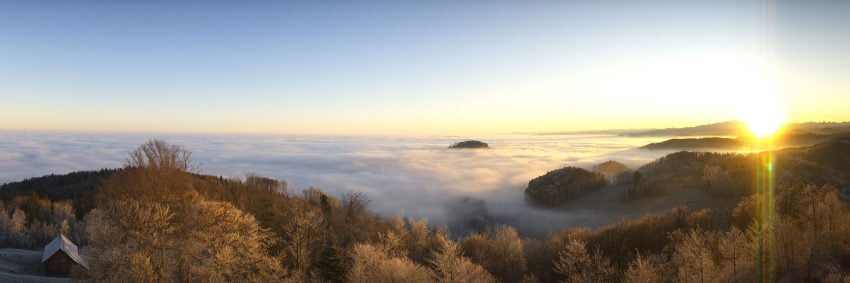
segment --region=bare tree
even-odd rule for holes
[[[127,165],[131,167],[157,169],[172,169],[189,172],[197,170],[197,168],[191,164],[191,159],[192,153],[180,145],[170,144],[162,140],[155,139],[147,142],[136,149],[130,152],[130,156],[127,160]]]
[[[254,188],[268,190],[276,192],[284,196],[288,197],[292,197],[295,195],[288,189],[288,182],[284,180],[279,180],[265,177],[252,173],[246,175],[244,182],[246,186]]]

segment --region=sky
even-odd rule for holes
[[[316,1],[0,1],[0,130],[33,131],[335,134],[344,135],[459,135],[576,130],[669,127],[710,123],[781,111],[788,121],[850,121],[850,114],[850,1]]]

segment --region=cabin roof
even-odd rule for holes
[[[88,268],[87,264],[83,258],[79,255],[78,248],[76,245],[63,235],[60,235],[45,246],[42,257],[42,262],[46,261],[56,253],[61,251],[67,255],[73,260],[77,263],[87,268]]]

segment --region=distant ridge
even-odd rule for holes
[[[671,139],[661,142],[647,144],[639,149],[658,150],[697,150],[708,149],[731,150],[736,150],[745,148],[749,143],[746,141],[741,139],[714,137],[709,137],[705,138],[695,138]]]
[[[626,135],[630,133],[647,131],[650,129],[611,129],[607,130],[591,130],[569,131],[541,132],[531,133],[524,133],[520,132],[511,134],[524,134],[547,135]]]
[[[752,138],[746,137],[729,138],[721,137],[701,137],[699,138],[676,138],[667,140],[662,142],[652,143],[641,147],[641,149],[658,150],[705,150],[709,149],[730,150],[739,150],[748,148],[756,142]],[[773,146],[778,147],[807,146],[837,138],[846,137],[850,136],[850,132],[832,133],[825,134],[805,132],[806,133],[784,133],[776,136],[773,142]]]
[[[632,137],[671,137],[675,136],[686,137],[740,137],[749,135],[749,131],[747,125],[741,121],[733,120],[709,124],[686,127],[675,127],[659,129],[619,129],[597,130],[565,131],[526,133],[517,132],[512,134],[560,135],[618,135]],[[834,135],[850,132],[850,122],[803,122],[801,123],[790,123],[783,126],[783,131],[789,134],[796,134],[801,135],[805,134]]]
[[[644,131],[640,132],[625,133],[624,135],[636,137],[655,136],[739,136],[746,132],[747,128],[743,122],[739,121],[728,121],[718,123],[680,128],[670,128]]]
[[[747,125],[741,121],[727,121],[718,123],[690,127],[676,128],[671,128],[624,133],[623,135],[636,137],[659,136],[707,136],[720,137],[724,136],[731,137],[735,137],[750,136]],[[786,134],[801,135],[837,135],[850,132],[850,122],[804,122],[802,123],[789,123],[784,125],[781,131]]]

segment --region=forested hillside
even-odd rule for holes
[[[810,147],[775,152],[777,183],[774,192],[766,194],[752,189],[752,173],[759,156],[681,152],[659,159],[618,180],[631,185],[628,197],[651,197],[687,186],[697,186],[709,192],[741,198],[736,208],[693,211],[682,205],[665,213],[627,219],[598,229],[572,228],[540,238],[524,237],[508,226],[490,227],[483,232],[459,238],[443,227],[429,226],[426,219],[381,218],[369,212],[369,197],[356,191],[333,197],[314,187],[295,193],[286,182],[253,175],[238,179],[204,175],[194,171],[190,152],[180,146],[152,140],[131,153],[125,168],[40,177],[2,186],[0,209],[0,246],[36,249],[61,232],[80,245],[90,264],[90,270],[79,270],[74,276],[98,281],[377,282],[686,282],[816,281],[838,282],[850,280],[850,211],[841,191],[850,183],[850,140],[840,139]]]
[[[701,188],[712,194],[731,197],[740,197],[756,193],[753,187],[757,164],[770,161],[775,183],[803,181],[814,184],[835,184],[843,195],[847,196],[846,188],[850,187],[850,137],[842,137],[812,146],[749,154],[731,153],[689,152],[684,151],[671,154],[644,165],[634,172],[625,173],[617,178],[619,183],[627,185],[628,189],[624,194],[627,199],[631,199],[649,196],[660,196],[672,193],[677,190],[688,188]]]

